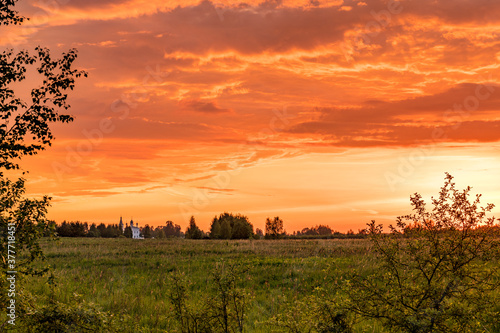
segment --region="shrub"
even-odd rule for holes
[[[342,305],[342,301],[337,294],[332,295],[332,300],[318,294],[326,294],[324,289],[317,287],[314,294],[296,301],[282,309],[279,314],[268,321],[269,329],[273,331],[282,332],[303,333],[307,332],[312,333],[349,333],[353,332],[352,327],[352,322],[346,307]]]
[[[351,296],[352,300],[351,309],[363,317],[376,319],[392,331],[399,332],[472,332],[483,331],[487,325],[494,325],[490,319],[499,317],[495,312],[496,296],[494,292],[500,285],[500,271],[496,268],[500,257],[498,237],[495,233],[495,218],[486,216],[494,206],[490,204],[480,208],[480,195],[470,202],[470,186],[461,191],[455,189],[452,175],[446,174],[445,183],[440,192],[438,198],[432,198],[433,209],[428,211],[420,194],[416,193],[411,197],[414,214],[398,217],[396,226],[390,226],[391,234],[383,234],[382,226],[371,222],[368,229],[373,247],[381,262],[378,268],[371,274],[364,276],[357,274],[352,281]]]
[[[168,297],[173,306],[173,318],[177,323],[178,327],[182,333],[215,333],[244,332],[244,326],[248,296],[238,285],[244,272],[238,269],[235,265],[222,263],[217,263],[211,273],[211,277],[209,289],[213,292],[204,294],[198,301],[198,303],[193,303],[188,294],[188,285],[183,274],[175,273],[170,277]]]

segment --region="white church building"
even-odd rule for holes
[[[135,227],[132,219],[130,222],[130,228],[132,232],[132,239],[144,239],[144,237],[140,236],[140,229],[138,224],[137,222]],[[120,217],[120,221],[119,226],[123,233],[124,229],[124,225],[122,219],[122,217]]]

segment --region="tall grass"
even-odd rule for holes
[[[167,278],[176,271],[183,272],[188,279],[191,298],[194,303],[209,291],[210,272],[219,261],[231,262],[246,268],[247,272],[243,286],[251,296],[246,319],[246,332],[266,332],[270,330],[265,324],[269,319],[278,314],[288,302],[306,297],[319,287],[326,292],[338,285],[347,273],[363,265],[369,269],[371,256],[369,242],[361,239],[301,240],[241,240],[235,241],[219,240],[151,239],[145,240],[77,238],[63,238],[58,241],[47,241],[43,243],[47,263],[52,265],[57,284],[57,296],[61,302],[67,302],[77,294],[87,302],[95,303],[104,311],[108,311],[124,320],[132,333],[141,327],[146,332],[175,332],[175,326],[172,317],[172,307],[167,298]],[[26,287],[35,295],[48,295],[50,291],[45,278],[32,278]]]

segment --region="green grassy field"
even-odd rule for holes
[[[167,297],[167,278],[176,271],[184,273],[190,284],[191,302],[200,301],[209,291],[211,272],[217,263],[235,263],[238,267],[246,269],[242,287],[248,292],[248,308],[245,327],[247,332],[268,332],[272,329],[265,323],[294,300],[299,300],[321,287],[322,293],[333,293],[341,280],[349,271],[370,262],[369,242],[365,240],[254,240],[228,241],[171,239],[160,240],[156,239],[142,240],[120,239],[62,238],[58,241],[44,242],[43,246],[47,263],[53,267],[57,285],[57,299],[67,303],[76,293],[87,302],[95,303],[104,311],[108,311],[125,321],[132,332],[134,325],[150,332],[175,332],[175,324],[172,319],[172,306]],[[30,278],[28,288],[34,295],[49,295],[49,289],[46,278]],[[378,332],[378,328],[365,323],[366,332]]]
[[[310,307],[318,300],[339,300],[334,295],[343,295],[347,281],[353,272],[360,273],[374,271],[378,264],[368,239],[273,240],[219,240],[149,239],[145,240],[89,238],[62,238],[57,241],[43,240],[42,244],[46,258],[45,264],[51,265],[57,285],[55,298],[63,304],[69,304],[77,298],[87,304],[92,303],[99,309],[112,314],[118,332],[181,332],[174,317],[174,308],[168,297],[172,277],[182,273],[186,281],[190,307],[201,308],[208,296],[214,295],[213,271],[216,267],[236,265],[238,269],[245,270],[237,287],[246,294],[245,332],[304,332],[302,329],[285,329],[277,324],[276,317],[298,320],[314,313],[307,310],[319,308]],[[25,278],[25,288],[41,300],[47,302],[51,290],[46,276]],[[356,320],[353,327],[354,332],[386,332],[377,321]],[[500,332],[500,326],[494,328],[480,330],[484,332]],[[497,264],[490,262],[491,269],[496,269]]]

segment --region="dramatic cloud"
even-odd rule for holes
[[[182,108],[187,110],[205,113],[223,113],[230,112],[230,110],[229,109],[225,109],[218,107],[214,101],[207,101],[207,102],[199,100],[184,100],[180,102],[180,104]]]
[[[99,205],[101,214],[110,222],[132,203],[150,224],[157,224],[158,216],[173,215],[184,225],[186,209],[207,219],[221,210],[239,209],[265,221],[264,212],[295,211],[288,217],[299,227],[311,216],[326,223],[332,213],[337,219],[364,226],[355,218],[370,218],[367,212],[376,211],[381,216],[390,216],[396,208],[379,209],[370,197],[376,196],[394,204],[394,183],[386,184],[387,172],[397,172],[400,186],[411,183],[413,175],[399,177],[400,160],[420,147],[431,147],[440,155],[420,168],[411,169],[420,180],[465,165],[475,170],[468,160],[496,161],[500,139],[500,21],[500,2],[485,0],[441,1],[343,0],[246,0],[228,1],[171,0],[79,0],[44,2],[27,0],[19,2],[19,11],[33,19],[22,27],[2,27],[1,46],[32,49],[37,44],[48,46],[55,55],[76,47],[79,52],[77,66],[90,72],[89,79],[78,81],[70,100],[76,121],[68,126],[55,126],[55,146],[26,165],[38,176],[32,187],[35,194],[50,188],[58,203],[54,208],[54,218],[82,218],[90,204]],[[368,191],[365,184],[382,189],[376,193]],[[329,198],[316,194],[327,191]]]
[[[483,84],[461,84],[446,91],[435,95],[418,97],[397,101],[368,101],[357,107],[347,108],[317,108],[321,115],[319,119],[298,124],[289,129],[291,133],[325,134],[325,140],[337,145],[346,146],[365,146],[384,145],[399,146],[425,144],[444,141],[469,141],[492,142],[500,140],[499,121],[492,119],[487,119],[493,114],[497,114],[500,109],[500,86],[494,83],[487,82]]]

